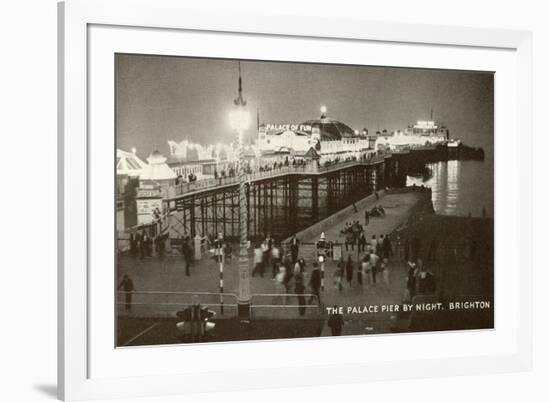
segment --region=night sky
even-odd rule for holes
[[[251,125],[247,135],[251,138],[256,136],[256,116],[259,109],[261,123],[297,123],[320,117],[320,105],[327,105],[328,117],[342,121],[358,131],[365,127],[370,131],[403,129],[419,120],[429,120],[432,107],[435,121],[448,127],[451,137],[459,138],[468,145],[484,148],[488,156],[492,156],[494,123],[493,124],[494,86],[493,73],[416,69],[251,61],[243,61],[241,65],[243,78],[243,94],[251,115]],[[238,66],[237,61],[175,57],[129,55],[116,55],[116,119],[117,147],[126,150],[136,147],[140,156],[146,157],[154,148],[168,155],[168,140],[180,141],[185,139],[204,144],[234,141],[235,137],[229,126],[229,112],[237,95]]]

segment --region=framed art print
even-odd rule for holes
[[[232,14],[231,19],[187,9],[175,1],[139,2],[74,0],[60,4],[60,143],[59,390],[63,399],[163,395],[176,393],[329,383],[524,370],[531,366],[530,267],[529,246],[531,220],[529,150],[531,139],[531,35],[524,32],[287,17]]]

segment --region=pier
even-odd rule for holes
[[[264,238],[268,233],[279,239],[288,237],[346,208],[373,193],[387,187],[392,188],[405,186],[407,174],[416,172],[428,163],[456,158],[447,147],[419,147],[408,151],[394,152],[374,152],[320,166],[315,160],[306,165],[284,166],[265,172],[252,172],[246,176],[247,187],[246,198],[249,237],[253,241]],[[239,176],[206,179],[168,187],[162,201],[169,214],[170,237],[176,242],[183,235],[192,237],[222,234],[224,239],[235,240],[239,237]],[[123,232],[120,236],[119,248],[126,248]]]

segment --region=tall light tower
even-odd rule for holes
[[[232,129],[237,132],[238,140],[237,152],[239,159],[238,163],[239,187],[239,233],[240,237],[239,258],[239,267],[238,292],[237,296],[238,302],[238,316],[240,321],[249,321],[250,317],[250,303],[251,299],[248,248],[248,222],[247,199],[246,195],[247,189],[247,174],[245,170],[245,165],[241,162],[244,158],[244,131],[249,127],[250,119],[250,115],[246,108],[246,102],[243,97],[242,92],[242,87],[241,66],[239,61],[238,96],[234,101],[234,107],[230,114],[230,121]]]

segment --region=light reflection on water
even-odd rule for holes
[[[473,216],[481,216],[484,207],[488,216],[493,216],[493,201],[494,197],[493,190],[494,185],[492,164],[488,161],[448,161],[427,165],[432,175],[421,177],[407,176],[407,185],[424,185],[432,188],[432,200],[436,213],[446,215],[460,215],[465,216],[469,214]]]

